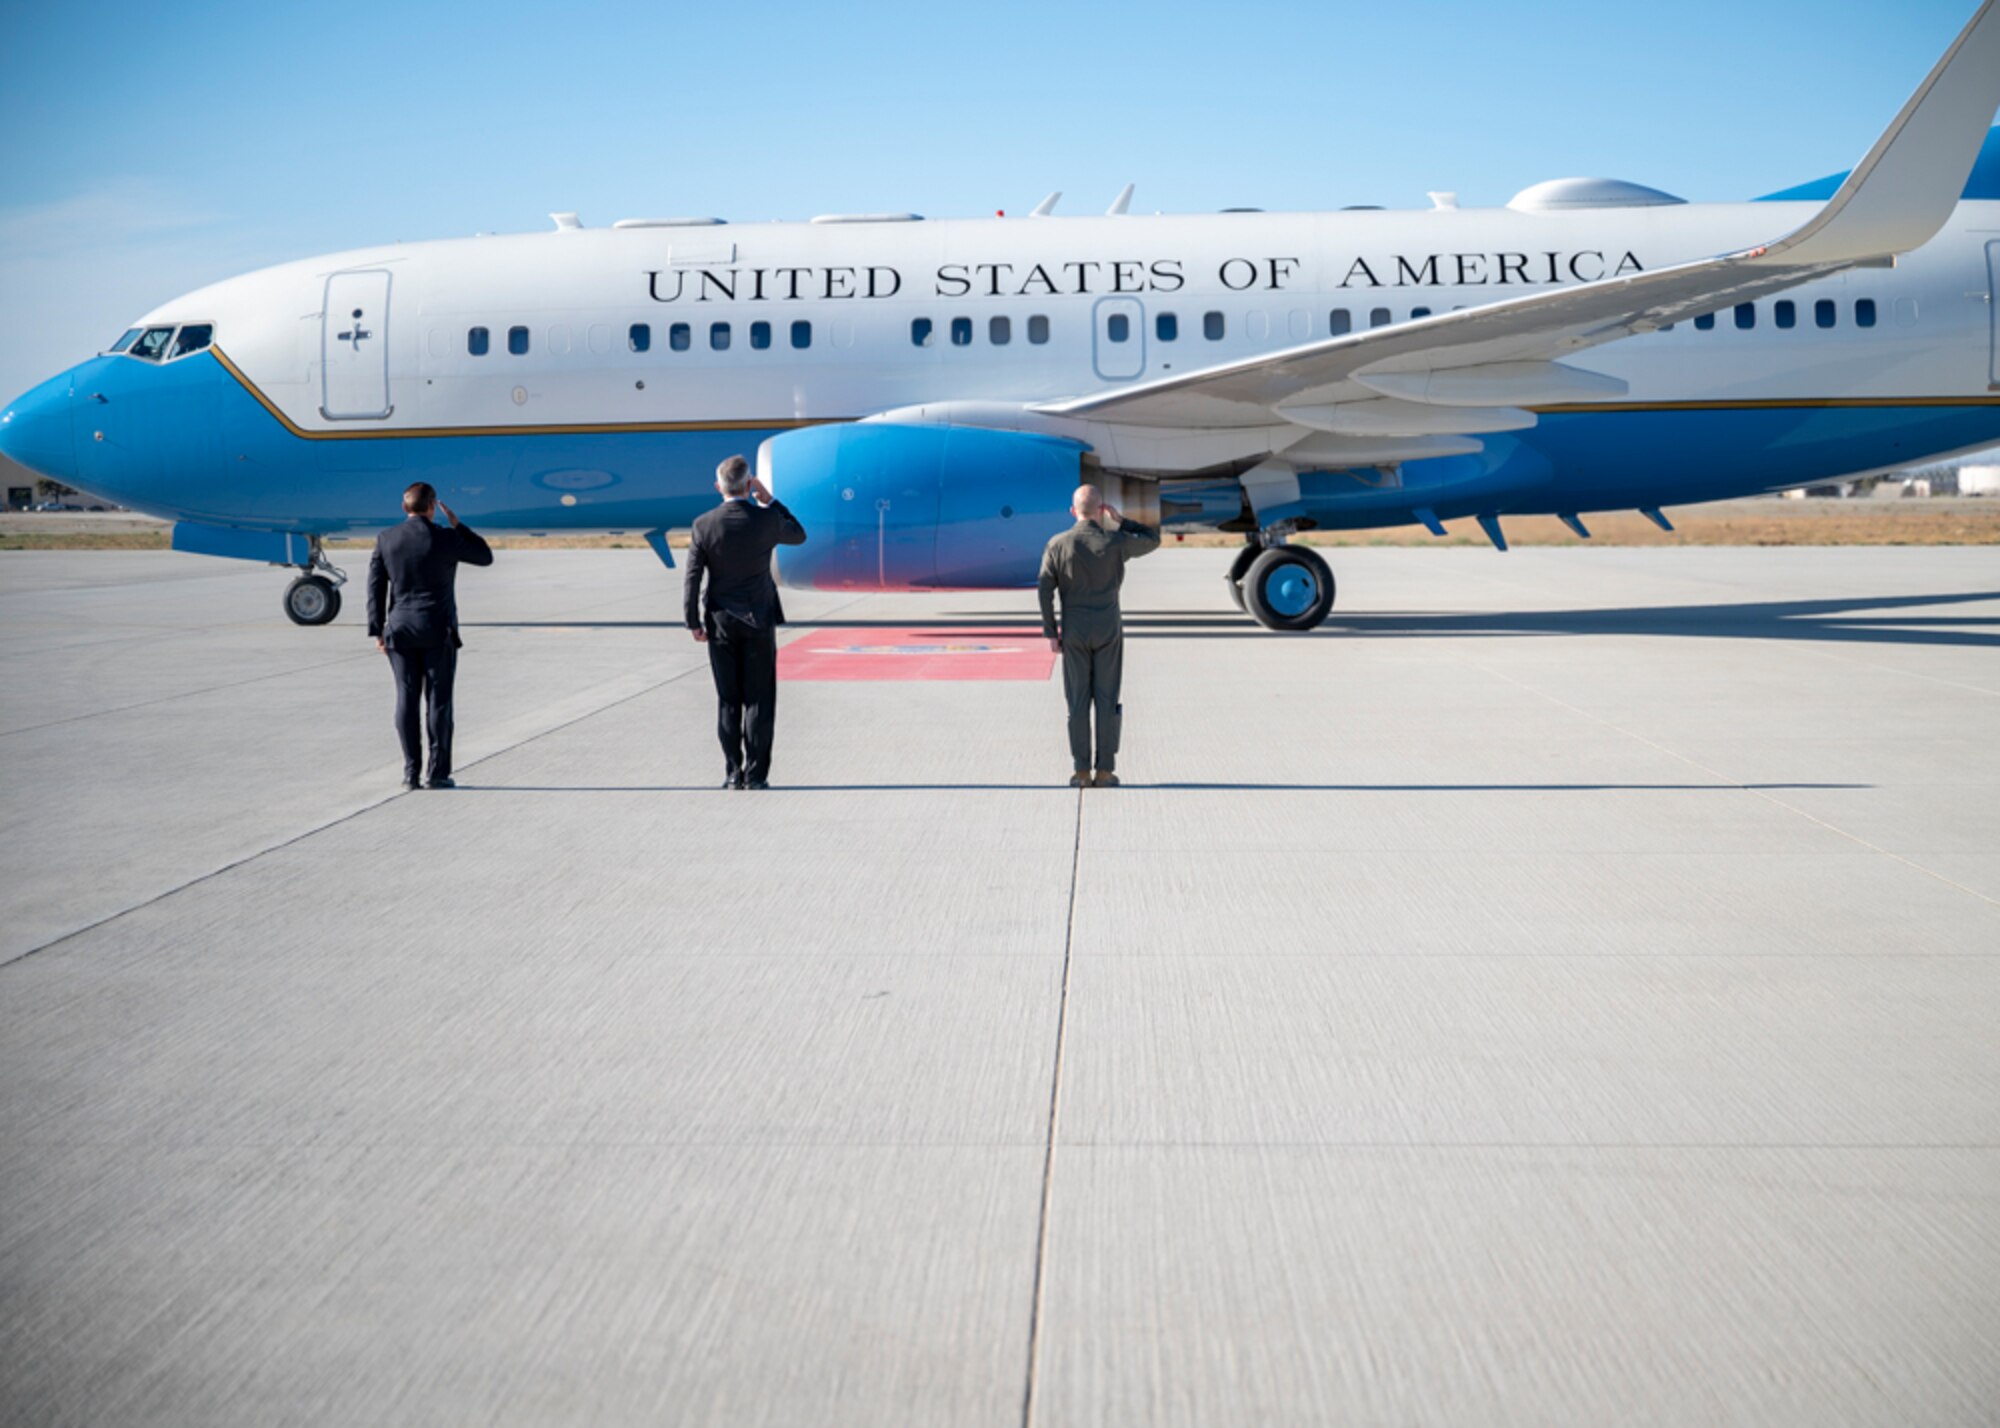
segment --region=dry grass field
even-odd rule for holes
[[[1597,514],[1584,518],[1598,546],[1743,546],[2000,545],[2000,498],[1753,499],[1668,510],[1676,532],[1664,533],[1634,511]],[[169,544],[167,525],[129,513],[13,513],[0,515],[0,550],[165,549]],[[1417,526],[1374,531],[1314,533],[1303,538],[1310,544],[1330,547],[1484,545],[1485,538],[1473,521],[1459,521],[1440,539]],[[620,536],[506,536],[493,541],[501,549],[638,549],[645,545],[638,531]],[[1578,546],[1586,544],[1552,517],[1512,517],[1504,522],[1508,542],[1521,546]],[[1238,544],[1238,536],[1199,535],[1172,542],[1193,546]],[[329,549],[353,551],[372,544],[367,539],[329,541]]]

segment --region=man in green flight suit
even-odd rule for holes
[[[1086,484],[1076,489],[1071,509],[1077,523],[1047,542],[1040,574],[1039,594],[1044,636],[1062,657],[1069,735],[1075,772],[1069,783],[1074,787],[1116,787],[1119,781],[1114,771],[1121,731],[1122,621],[1119,598],[1126,562],[1159,548],[1159,531],[1122,518],[1117,509],[1104,503],[1097,487]],[[1096,710],[1096,748],[1093,760],[1091,715]],[[1060,633],[1056,611],[1056,592],[1061,591]]]

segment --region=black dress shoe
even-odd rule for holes
[[[420,790],[422,786],[420,782],[414,778],[406,778],[403,782],[402,789],[407,792]]]
[[[721,786],[724,790],[742,790],[745,785],[741,776],[730,776],[725,778]]]
[[[427,782],[426,787],[432,790],[452,789],[456,787],[454,780],[448,776],[440,778],[432,778]]]
[[[770,786],[767,780],[758,779],[745,782],[743,788],[752,791],[761,791],[768,790]]]

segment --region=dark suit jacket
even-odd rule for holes
[[[391,650],[430,649],[461,645],[455,599],[455,574],[459,563],[489,567],[494,557],[488,544],[467,526],[440,526],[419,515],[379,535],[370,563],[368,591],[368,635],[383,639]]]
[[[785,620],[771,569],[771,556],[776,546],[804,544],[808,534],[782,503],[775,501],[763,508],[748,500],[730,500],[698,517],[693,525],[684,581],[684,616],[687,627],[716,633],[718,621],[726,626],[769,632]],[[703,604],[704,575],[707,588]]]

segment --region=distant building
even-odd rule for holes
[[[1965,496],[2000,496],[2000,465],[1965,465],[1958,468],[1958,494]]]

